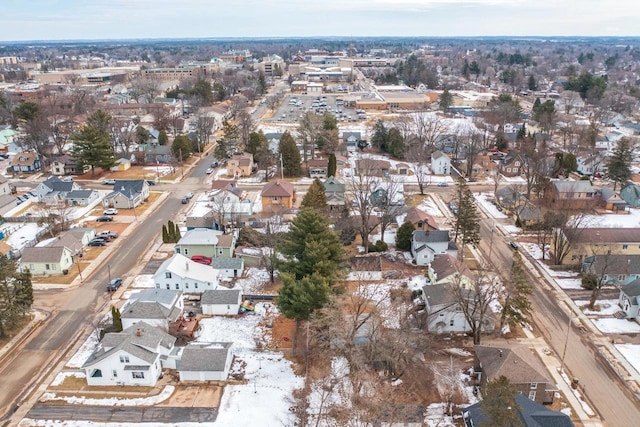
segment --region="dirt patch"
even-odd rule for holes
[[[157,406],[184,407],[219,407],[220,401],[224,387],[206,384],[208,385],[200,385],[176,386],[175,390],[171,397]]]
[[[282,315],[278,315],[271,323],[271,328],[266,332],[271,334],[271,343],[270,347],[274,349],[292,349],[295,330],[295,321],[287,318]]]

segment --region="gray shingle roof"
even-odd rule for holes
[[[446,230],[433,230],[426,232],[421,230],[417,230],[413,232],[413,237],[415,241],[419,243],[442,242],[447,242],[450,240],[449,236],[449,232]]]
[[[211,263],[211,267],[217,269],[225,269],[242,270],[244,267],[244,260],[241,258],[213,258]]]
[[[521,345],[515,345],[511,347],[496,347],[475,345],[476,358],[479,360],[486,375],[491,380],[503,375],[509,379],[511,383],[515,384],[530,383],[541,383],[552,384],[545,372],[545,368],[540,361],[536,358],[528,347]]]
[[[573,427],[574,425],[569,416],[561,412],[553,411],[529,399],[520,393],[517,393],[515,397],[519,415],[524,427]],[[465,420],[466,426],[477,426],[484,425],[485,419],[480,402],[468,407],[464,412],[469,415]]]
[[[191,344],[185,347],[183,351],[177,367],[178,371],[203,371],[224,372],[228,357],[232,357],[231,352],[232,342],[215,342],[213,343],[203,343]]]
[[[65,248],[58,246],[56,247],[49,246],[45,247],[34,247],[26,248],[22,254],[21,258],[21,262],[25,263],[32,262],[60,262]]]
[[[241,290],[237,289],[220,289],[216,290],[207,290],[203,292],[201,299],[201,305],[210,304],[237,304],[240,296]]]

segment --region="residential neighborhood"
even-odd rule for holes
[[[0,397],[0,424],[26,426],[199,423],[216,426],[282,425],[349,426],[633,426],[640,415],[640,192],[638,43],[560,41],[557,49],[536,38],[525,47],[515,40],[396,41],[383,42],[304,40],[296,44],[247,40],[189,46],[167,42],[83,45],[10,46],[0,59],[0,263],[3,267],[0,297],[0,372],[7,381],[5,397]]]

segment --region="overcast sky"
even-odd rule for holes
[[[326,36],[501,36],[640,36],[640,0],[223,0],[1,0],[0,5],[0,40],[121,39],[130,38],[255,37]]]

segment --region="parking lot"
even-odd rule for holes
[[[297,123],[307,111],[311,111],[321,116],[326,111],[334,115],[339,122],[356,122],[360,120],[365,120],[367,116],[363,110],[356,110],[355,108],[347,107],[342,100],[343,96],[339,94],[325,94],[313,95],[292,94],[284,96],[282,103],[274,113],[272,117],[269,121],[280,123]]]

